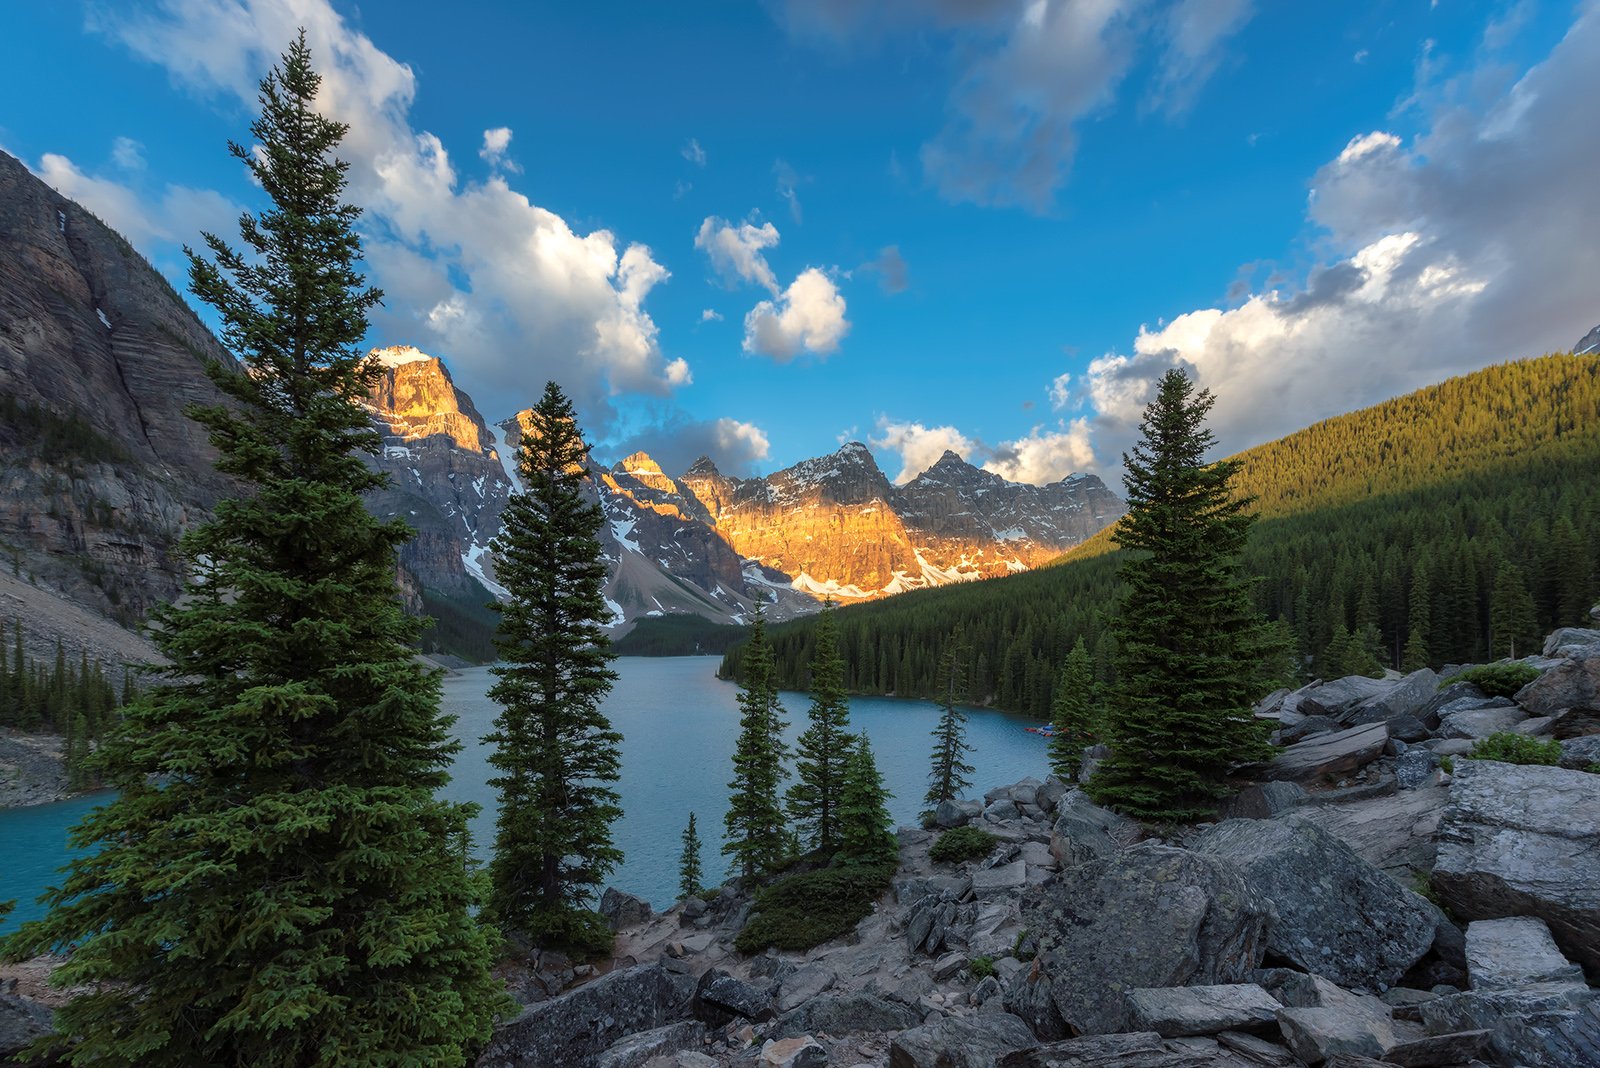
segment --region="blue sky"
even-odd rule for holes
[[[1242,0],[911,0],[680,4],[422,3],[405,0],[166,0],[162,2],[10,4],[0,19],[0,146],[111,222],[180,283],[180,245],[258,202],[223,143],[246,136],[255,83],[297,25],[305,25],[328,83],[322,106],[351,123],[352,198],[365,206],[370,272],[390,296],[370,339],[440,354],[491,420],[528,404],[550,376],[572,392],[603,457],[644,446],[673,473],[706,451],[732,472],[772,470],[854,438],[869,441],[891,478],[913,475],[948,447],[1013,479],[1044,482],[1083,469],[1115,476],[1153,379],[1180,365],[1219,395],[1213,424],[1229,450],[1496,360],[1566,348],[1600,318],[1600,4],[1443,1],[1298,5]]]

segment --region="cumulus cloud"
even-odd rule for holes
[[[804,353],[825,356],[835,352],[852,325],[846,319],[846,302],[831,279],[821,270],[813,267],[803,270],[775,301],[762,300],[745,316],[743,350],[786,362]]]
[[[743,282],[759,285],[775,294],[779,291],[776,278],[762,251],[778,245],[780,234],[770,221],[757,226],[749,220],[736,226],[715,216],[704,219],[695,237],[694,246],[704,252],[723,281],[730,286]]]
[[[613,416],[611,398],[621,393],[664,394],[692,379],[686,363],[666,357],[644,301],[669,276],[645,245],[622,241],[606,228],[579,234],[565,220],[508,185],[503,166],[482,183],[462,180],[440,138],[412,124],[417,75],[347,23],[326,0],[170,0],[154,8],[91,8],[90,23],[193,90],[254,106],[257,82],[300,26],[305,28],[323,79],[317,107],[352,126],[339,154],[350,162],[348,197],[366,209],[366,252],[373,279],[388,295],[373,321],[378,338],[407,341],[447,358],[466,389],[519,404],[532,384],[552,377],[562,382],[599,435]],[[511,131],[490,129],[481,147],[490,163],[504,158]]]
[[[705,420],[692,419],[680,413],[670,416],[659,425],[648,428],[628,438],[615,448],[619,455],[628,455],[635,451],[647,451],[670,476],[676,477],[702,456],[709,456],[723,473],[736,477],[745,477],[757,473],[758,466],[770,456],[770,443],[766,432],[755,424],[728,417]]]
[[[707,308],[702,310],[700,317],[700,322],[718,322],[723,321],[724,316],[714,309]]]
[[[902,468],[893,481],[902,485],[935,464],[946,450],[1009,481],[1044,485],[1096,466],[1090,439],[1092,430],[1086,417],[1053,427],[1034,426],[1025,437],[991,446],[948,425],[930,427],[918,422],[902,422],[879,417],[877,434],[870,439],[874,447],[898,454]]]
[[[1145,102],[1171,115],[1184,112],[1219,65],[1227,42],[1248,22],[1254,9],[1250,0],[1104,0],[1078,3],[1061,0],[887,0],[869,5],[842,0],[784,0],[777,17],[793,35],[848,49],[864,49],[894,35],[943,42],[957,71],[949,93],[944,126],[922,145],[921,158],[927,178],[947,199],[1044,211],[1052,207],[1071,170],[1082,122],[1114,104],[1119,87],[1145,55],[1152,75]]]
[[[883,247],[876,258],[862,265],[861,269],[879,275],[881,287],[887,294],[897,294],[905,291],[909,286],[908,266],[896,244]]]
[[[479,151],[479,156],[492,166],[502,166],[516,173],[520,173],[521,168],[505,157],[512,139],[513,133],[509,127],[498,127],[484,130],[482,146]]]

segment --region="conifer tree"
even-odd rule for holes
[[[347,128],[315,111],[318,83],[303,33],[262,83],[254,146],[229,145],[272,203],[265,212],[240,217],[244,254],[206,234],[213,262],[190,253],[191,287],[220,314],[223,339],[248,372],[209,368],[233,404],[194,410],[240,491],[183,540],[191,580],[184,602],[157,610],[152,639],[169,661],[164,680],[135,701],[96,762],[121,793],[78,825],[72,841],[81,849],[46,918],[27,925],[4,946],[11,958],[74,947],[55,978],[77,992],[55,1017],[72,1062],[130,1066],[369,1064],[463,1064],[508,1000],[491,974],[492,938],[472,915],[479,889],[465,856],[469,807],[437,798],[456,746],[439,708],[439,678],[411,653],[420,624],[403,616],[395,585],[396,548],[412,534],[404,523],[376,521],[362,499],[387,481],[362,461],[380,442],[359,402],[379,372],[357,349],[378,294],[358,274],[357,209],[341,202],[346,166],[331,155]]]
[[[605,567],[598,538],[603,519],[600,507],[583,496],[588,448],[575,421],[572,405],[555,382],[549,382],[523,428],[516,461],[525,487],[512,495],[502,515],[502,528],[494,543],[497,579],[510,595],[501,605],[496,641],[502,662],[492,669],[498,680],[488,693],[502,708],[486,741],[495,747],[490,759],[500,802],[493,859],[490,864],[490,912],[504,929],[521,933],[536,944],[599,952],[611,944],[602,919],[586,906],[623,854],[614,844],[609,826],[622,814],[613,784],[620,776],[620,738],[599,706],[616,678],[602,621],[609,617],[604,598]]]
[[[1416,671],[1428,666],[1428,647],[1421,628],[1417,626],[1411,626],[1403,654],[1402,665],[1402,670],[1408,673]]]
[[[788,791],[788,805],[792,824],[804,847],[830,854],[838,845],[838,808],[845,767],[852,755],[854,739],[849,730],[849,707],[844,682],[844,663],[840,654],[832,601],[825,605],[815,633],[815,649],[811,662],[811,701],[808,728],[798,737],[795,755],[795,782]]]
[[[733,858],[740,874],[747,878],[773,870],[782,859],[791,838],[785,826],[780,790],[786,771],[783,763],[788,751],[781,734],[786,727],[778,697],[772,651],[766,635],[764,618],[758,603],[750,639],[745,650],[745,681],[738,700],[741,711],[740,728],[733,759],[730,806],[725,816],[726,838],[722,851]]]
[[[1490,616],[1491,656],[1507,656],[1512,658],[1530,653],[1537,639],[1534,604],[1521,569],[1509,563],[1504,563],[1498,569],[1491,597]]]
[[[682,835],[682,850],[680,858],[680,897],[685,898],[698,895],[703,885],[703,875],[701,853],[701,844],[697,830],[695,814],[691,811],[687,825]]]
[[[971,749],[965,738],[966,713],[956,704],[963,692],[968,651],[960,634],[953,634],[948,642],[939,667],[939,697],[942,713],[932,734],[935,740],[930,775],[930,786],[924,801],[932,808],[944,801],[957,799],[970,784],[969,776],[974,768],[962,759]]]
[[[837,856],[841,862],[849,864],[870,864],[895,861],[898,854],[898,845],[893,829],[893,822],[887,808],[887,801],[892,796],[885,788],[874,758],[868,737],[862,732],[852,749],[845,770],[840,809],[840,845]]]
[[[1048,746],[1051,767],[1063,781],[1076,782],[1084,748],[1096,740],[1098,732],[1095,716],[1095,690],[1092,663],[1084,641],[1080,635],[1065,661],[1056,686],[1052,711],[1052,735]]]
[[[1179,369],[1165,373],[1141,424],[1141,439],[1124,459],[1129,512],[1115,530],[1117,544],[1132,551],[1120,566],[1126,592],[1113,628],[1118,640],[1117,681],[1107,700],[1109,753],[1087,787],[1094,799],[1145,820],[1185,821],[1209,814],[1230,766],[1265,756],[1269,749],[1251,705],[1262,688],[1263,665],[1271,656],[1272,635],[1257,609],[1237,563],[1252,521],[1248,499],[1233,496],[1229,485],[1240,467],[1239,461],[1204,462],[1215,438],[1202,424],[1213,402],[1209,391],[1198,392]]]

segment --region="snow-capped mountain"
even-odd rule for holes
[[[865,445],[852,441],[828,456],[808,460],[761,478],[726,477],[704,456],[675,479],[641,451],[608,468],[590,464],[590,487],[607,520],[600,539],[611,570],[606,593],[617,625],[654,615],[688,613],[727,623],[744,621],[759,600],[770,618],[783,619],[817,610],[825,597],[849,603],[922,588],[1028,570],[1068,549],[1121,516],[1124,504],[1096,477],[1080,475],[1046,486],[1011,483],[950,453],[905,486],[892,486]],[[490,550],[508,494],[517,486],[514,458],[526,412],[491,428],[452,381],[442,362],[409,347],[373,350],[385,373],[367,403],[386,440],[379,463],[394,483],[377,503],[382,513],[405,516],[420,532],[401,560],[420,586],[455,595],[479,584],[498,595]]]

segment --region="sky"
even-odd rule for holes
[[[949,449],[1012,480],[1044,483],[1084,470],[1115,481],[1157,377],[1178,366],[1216,395],[1211,424],[1225,453],[1490,363],[1570,348],[1600,316],[1600,1],[1434,0],[1291,4],[1244,0],[711,0],[683,3],[350,0],[16,0],[0,7],[0,147],[116,227],[182,289],[183,247],[205,230],[236,237],[238,212],[263,205],[225,143],[248,138],[258,81],[302,26],[325,79],[319,107],[352,126],[343,146],[371,279],[387,294],[370,327],[372,345],[410,344],[441,358],[491,422],[532,403],[551,377],[570,394],[602,460],[645,448],[673,475],[705,452],[730,474],[765,473],[861,439],[894,481],[909,479]]]

